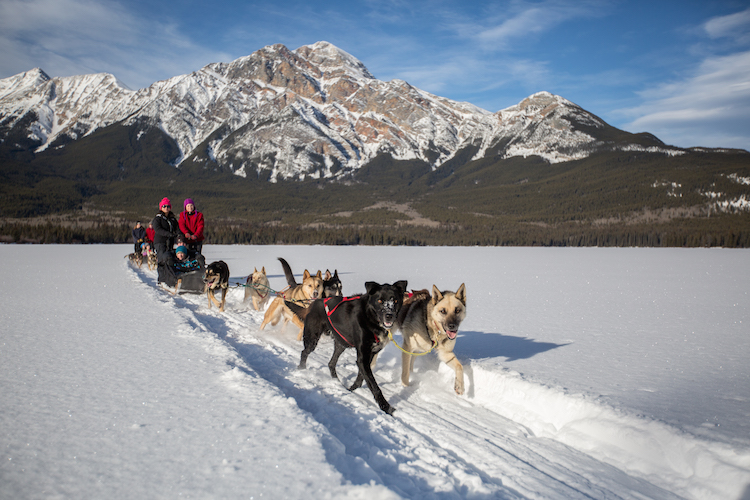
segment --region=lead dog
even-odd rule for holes
[[[256,267],[254,271],[247,279],[247,280],[243,302],[247,302],[250,298],[254,308],[257,311],[261,310],[266,303],[270,298],[270,286],[264,266],[261,271],[258,271]]]
[[[425,353],[434,348],[439,358],[455,371],[454,391],[460,395],[464,393],[463,368],[453,352],[459,327],[466,314],[466,287],[462,283],[457,291],[440,291],[434,284],[431,297],[427,289],[417,292],[410,298],[406,299],[400,311],[397,324],[403,337],[402,354],[402,385],[408,386],[415,357],[411,353]]]
[[[301,354],[299,369],[305,369],[308,356],[314,351],[321,336],[326,332],[334,337],[334,352],[328,365],[332,377],[337,378],[336,365],[339,357],[347,348],[354,347],[357,355],[358,376],[349,389],[354,391],[366,382],[381,410],[392,415],[395,410],[386,400],[374,377],[372,370],[377,355],[388,342],[388,331],[394,326],[408,282],[404,280],[391,285],[372,282],[365,282],[366,294],[347,298],[337,296],[314,301],[306,312],[303,333],[304,348]]]
[[[207,294],[209,310],[214,303],[219,308],[220,313],[224,311],[229,280],[230,275],[228,266],[225,262],[220,260],[209,264],[206,268],[203,280],[205,284],[205,293]],[[217,289],[222,291],[221,303],[215,297]]]

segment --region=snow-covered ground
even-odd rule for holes
[[[740,499],[750,498],[750,254],[749,250],[697,249],[404,248],[398,247],[205,246],[207,261],[226,260],[236,284],[256,267],[266,266],[274,290],[283,288],[286,282],[276,257],[285,257],[299,276],[306,269],[338,269],[346,294],[362,293],[365,281],[392,282],[406,278],[411,288],[455,289],[466,283],[469,312],[455,349],[466,370],[467,394],[454,395],[451,371],[431,354],[417,359],[411,387],[400,385],[400,354],[395,346],[387,346],[374,373],[396,414],[392,417],[380,412],[366,386],[350,394],[345,387],[355,376],[354,353],[348,351],[339,362],[340,381],[331,379],[326,365],[332,351],[331,339],[323,339],[303,372],[296,369],[301,349],[294,327],[258,329],[263,313],[244,310],[242,287],[230,289],[226,313],[209,310],[204,295],[173,295],[157,288],[155,272],[133,269],[123,257],[132,246],[2,246],[0,348],[0,499],[62,498],[365,498]]]

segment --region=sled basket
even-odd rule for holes
[[[204,270],[202,269],[197,270],[185,273],[178,273],[176,276],[179,281],[179,286],[175,293],[180,293],[184,292],[189,293],[204,293],[205,284],[203,283]]]

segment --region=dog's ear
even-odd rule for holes
[[[375,291],[380,288],[380,285],[375,282],[369,281],[365,283],[365,288],[367,292],[367,294],[371,294]]]
[[[334,271],[334,275],[333,277],[337,279],[338,279],[338,275],[337,270]]]
[[[263,265],[261,272],[264,275],[266,275],[266,271],[264,266]]]
[[[257,274],[258,271],[256,266],[254,269],[254,273],[255,271]]]
[[[310,278],[311,276],[307,269],[305,269],[303,275],[303,280]]]
[[[332,276],[329,270],[327,268],[324,278],[324,280],[329,281],[332,279]]]
[[[316,278],[318,278],[322,280],[322,275],[320,270],[319,269],[316,275]]]
[[[466,284],[462,283],[455,295],[458,300],[459,300],[466,306],[467,299],[466,294],[465,285]]]
[[[408,281],[406,280],[400,280],[392,285],[399,289],[399,296],[402,298],[407,289],[408,283]]]
[[[437,304],[441,300],[443,299],[443,295],[437,287],[433,283],[432,294],[432,302],[433,304]]]

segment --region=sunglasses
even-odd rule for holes
[[[171,205],[162,205],[161,208],[166,208],[164,207],[168,208],[171,208]]]

